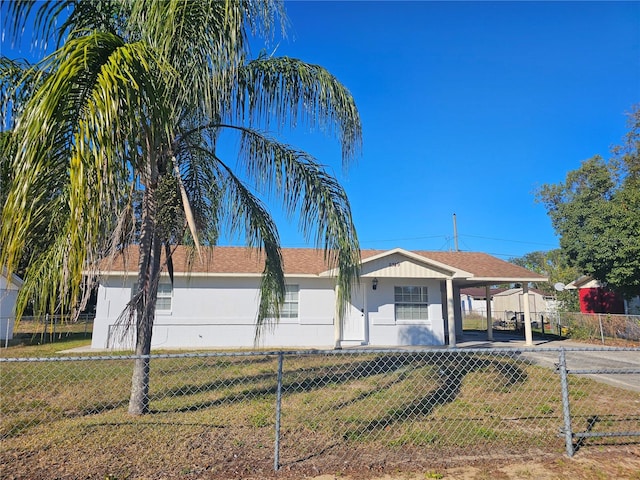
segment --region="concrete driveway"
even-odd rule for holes
[[[533,347],[526,347],[523,339],[515,334],[505,334],[501,332],[494,332],[494,341],[488,342],[484,334],[465,333],[464,340],[457,345],[461,348],[501,348],[522,350],[522,356],[539,365],[555,369],[559,361],[559,348],[565,349],[565,356],[569,372],[583,370],[600,370],[604,372],[584,375],[604,383],[633,391],[640,392],[640,347],[626,349],[610,347],[603,347],[566,340],[535,338]],[[635,373],[619,373],[605,372],[605,370],[617,370],[632,371]]]

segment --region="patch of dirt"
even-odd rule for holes
[[[325,465],[317,461],[312,465],[291,464],[274,473],[268,451],[262,456],[249,456],[239,448],[232,456],[216,459],[203,457],[199,455],[187,455],[187,458],[162,454],[135,462],[135,467],[130,463],[134,452],[123,450],[119,462],[102,463],[100,448],[92,458],[71,452],[56,459],[48,458],[47,454],[11,457],[5,453],[0,455],[3,464],[0,477],[6,480],[98,479],[103,480],[159,480],[163,479],[206,480],[256,480],[260,479],[289,480],[297,479],[318,480],[424,480],[435,479],[458,480],[509,480],[532,479],[541,480],[620,479],[640,480],[640,445],[624,445],[612,447],[591,447],[578,452],[572,459],[560,454],[550,455],[546,453],[538,458],[524,458],[516,456],[489,459],[485,457],[449,457],[434,461],[428,465],[397,464],[389,457],[387,462],[372,464],[367,462],[353,463],[338,471],[334,465]]]
[[[572,341],[585,344],[590,346],[607,347],[614,347],[631,348],[640,347],[640,341],[631,340],[623,339],[618,339],[607,337],[604,345],[600,339],[586,339],[572,340]]]
[[[449,469],[443,472],[443,479],[468,480],[492,479],[499,480],[516,480],[525,479],[548,480],[607,479],[640,479],[640,452],[636,449],[635,453],[629,450],[623,451],[600,452],[583,456],[579,455],[573,458],[561,457],[540,461],[510,463],[505,465],[477,467],[466,467]],[[428,478],[419,476],[415,478]]]
[[[436,467],[424,470],[388,473],[381,475],[361,472],[359,473],[323,475],[311,477],[312,480],[427,480],[432,479],[455,480],[562,480],[597,479],[608,480],[619,479],[640,480],[640,448],[635,447],[620,447],[579,454],[572,459],[562,455],[524,462],[515,459],[484,461],[480,464],[449,467]],[[285,477],[289,478],[308,478],[306,477]]]

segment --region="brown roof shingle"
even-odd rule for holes
[[[251,249],[243,247],[201,247],[201,257],[194,249],[184,246],[177,246],[172,253],[174,272],[237,274],[261,274],[264,268],[264,255],[256,249]],[[286,274],[318,274],[328,269],[323,257],[322,252],[314,249],[283,249],[282,252]],[[103,272],[129,272],[137,270],[139,252],[136,247],[131,247],[123,253],[102,261],[99,269]]]
[[[264,256],[258,250],[241,247],[202,247],[202,258],[192,249],[182,246],[177,246],[173,254],[174,272],[226,274],[261,274],[264,267]],[[536,279],[544,280],[544,277],[521,267],[484,253],[469,252],[413,251],[413,254],[471,273],[475,278]],[[282,252],[286,274],[293,275],[297,274],[316,275],[330,269],[321,250],[309,249],[283,248]],[[138,256],[138,249],[132,246],[123,254],[119,254],[112,258],[103,260],[100,266],[101,272],[137,272]],[[362,260],[384,253],[388,250],[361,250]]]

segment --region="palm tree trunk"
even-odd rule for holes
[[[142,415],[148,413],[149,406],[150,351],[161,260],[161,242],[156,232],[157,192],[157,184],[147,186],[143,201],[138,278],[138,289],[142,294],[136,306],[136,342],[135,355],[141,357],[134,360],[130,401],[128,411],[131,415]]]

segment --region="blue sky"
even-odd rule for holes
[[[287,37],[268,50],[324,66],[349,88],[360,110],[364,135],[363,154],[345,173],[341,167],[338,143],[319,134],[300,131],[285,138],[314,155],[338,177],[348,193],[362,248],[444,250],[454,248],[452,215],[456,213],[460,250],[483,251],[505,259],[536,250],[558,248],[558,240],[542,205],[535,204],[534,191],[542,184],[563,181],[567,172],[595,154],[607,157],[611,146],[620,142],[626,131],[626,114],[640,99],[640,2],[396,2],[286,1],[290,25]],[[295,228],[273,205],[284,247],[309,246]],[[2,53],[17,57],[4,40]]]
[[[558,242],[543,206],[535,203],[533,192],[542,184],[563,181],[567,172],[595,154],[608,156],[610,145],[620,143],[626,131],[626,112],[640,100],[640,2],[296,2],[286,3],[291,25],[288,38],[280,43],[276,52],[325,66],[350,89],[360,110],[365,135],[362,158],[344,176],[339,166],[339,151],[323,137],[296,136],[296,140],[324,162],[333,165],[349,195],[361,245],[365,248],[394,248],[446,250],[454,248],[452,215],[456,214],[460,249],[486,252],[505,258],[558,247]],[[284,225],[281,230],[284,245],[303,246],[305,241]]]

